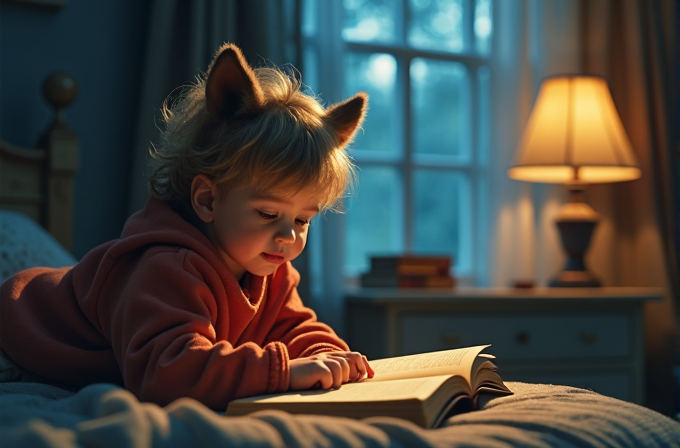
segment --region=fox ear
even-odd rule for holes
[[[330,125],[336,132],[341,146],[350,142],[363,122],[366,114],[368,99],[368,95],[364,92],[360,92],[354,96],[340,103],[331,106],[327,109],[324,121]]]
[[[239,110],[252,107],[256,108],[264,102],[264,95],[254,71],[246,61],[240,49],[232,44],[224,44],[217,52],[215,57],[208,68],[205,92],[208,112],[213,116],[227,118],[231,117]]]

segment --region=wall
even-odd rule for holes
[[[66,111],[66,120],[79,136],[81,147],[81,167],[75,179],[75,202],[74,253],[79,258],[92,248],[119,235],[127,215],[128,196],[132,142],[134,137],[148,7],[148,2],[143,0],[94,1],[90,0],[69,0],[63,9],[53,9],[24,5],[18,2],[4,1],[0,4],[0,138],[19,146],[32,147],[52,118],[51,108],[41,95],[42,81],[52,71],[66,71],[74,76],[79,86],[78,98]]]

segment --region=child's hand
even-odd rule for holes
[[[368,363],[367,358],[358,352],[339,351],[321,353],[308,357],[290,360],[290,390],[303,390],[318,387],[325,389],[336,387],[348,382],[362,381],[366,377],[370,378],[374,377],[374,372]]]

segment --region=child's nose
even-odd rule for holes
[[[278,231],[275,237],[276,241],[282,243],[292,243],[296,241],[296,236],[294,228],[287,225],[283,225]]]

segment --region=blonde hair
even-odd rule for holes
[[[301,191],[314,193],[320,200],[322,210],[341,211],[340,202],[344,195],[350,193],[356,184],[356,168],[334,130],[322,119],[325,111],[316,98],[302,92],[300,81],[277,68],[263,67],[253,69],[264,94],[264,105],[256,110],[245,110],[229,118],[216,118],[207,112],[205,92],[206,80],[200,79],[186,90],[172,105],[166,100],[162,108],[164,125],[159,144],[150,150],[153,166],[148,182],[151,195],[164,201],[189,200],[192,179],[202,173],[221,188],[240,187],[251,187],[263,192],[280,192],[294,194]]]

